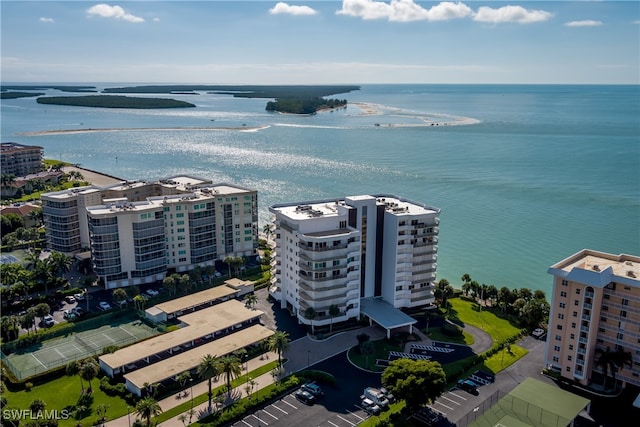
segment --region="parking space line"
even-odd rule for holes
[[[248,423],[243,419],[241,421],[245,424],[250,427],[254,427],[252,425]]]
[[[339,426],[338,425],[334,423],[329,420],[326,421],[332,425],[332,426],[337,427],[341,427]]]
[[[454,408],[448,406],[442,403],[438,400],[439,401],[433,402],[435,403],[445,407],[448,408],[448,409],[453,411]]]
[[[275,419],[278,420],[278,418],[273,415],[265,410],[263,408],[262,412],[263,412]]]
[[[365,420],[365,418],[360,417],[360,416],[353,412],[352,412],[347,409],[346,411],[350,414],[354,416],[360,420],[361,421]]]
[[[354,427],[357,425],[339,415],[337,415],[338,417],[339,418]]]
[[[459,406],[462,405],[456,401],[452,399],[447,398],[446,396],[442,395],[441,398],[445,399]]]
[[[271,406],[279,410],[285,414],[288,415],[288,412],[287,412],[282,409],[278,407],[274,404],[271,405]]]
[[[282,402],[290,406],[295,409],[299,409],[297,407],[291,404],[283,399],[281,399],[281,403]]]
[[[466,401],[468,399],[460,395],[458,395],[450,391],[449,393],[456,397]]]
[[[262,423],[268,426],[269,424],[265,421],[257,417],[253,414],[250,415],[259,421],[258,422],[259,424]]]

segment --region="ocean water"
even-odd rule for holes
[[[38,105],[34,99],[3,100],[1,107],[1,140],[43,146],[47,158],[60,159],[126,179],[154,179],[177,174],[190,174],[258,189],[261,227],[269,220],[268,205],[361,194],[391,193],[442,208],[437,276],[458,285],[466,272],[475,280],[500,287],[541,289],[549,294],[552,279],[546,272],[550,265],[586,247],[606,252],[640,255],[640,86],[518,85],[364,85],[361,90],[335,96],[349,101],[348,108],[309,116],[296,116],[265,112],[265,99],[244,99],[212,94],[171,96],[197,104],[195,109],[165,110],[118,110]],[[106,129],[111,131],[53,134],[36,131]]]

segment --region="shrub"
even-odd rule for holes
[[[25,389],[28,393],[29,392],[31,391],[33,387],[33,383],[32,382],[28,382],[26,383],[25,384]]]

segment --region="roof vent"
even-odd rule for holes
[[[634,278],[636,278],[636,274],[631,270],[628,270],[627,272],[627,276]]]
[[[593,265],[592,268],[595,271],[600,271],[600,269],[599,265]]]

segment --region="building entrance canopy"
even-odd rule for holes
[[[409,334],[413,332],[412,327],[417,321],[392,305],[378,297],[361,298],[360,305],[360,309],[361,313],[369,318],[370,322],[374,322],[386,329],[387,334],[387,338],[391,338],[391,330],[408,326],[409,328]]]

